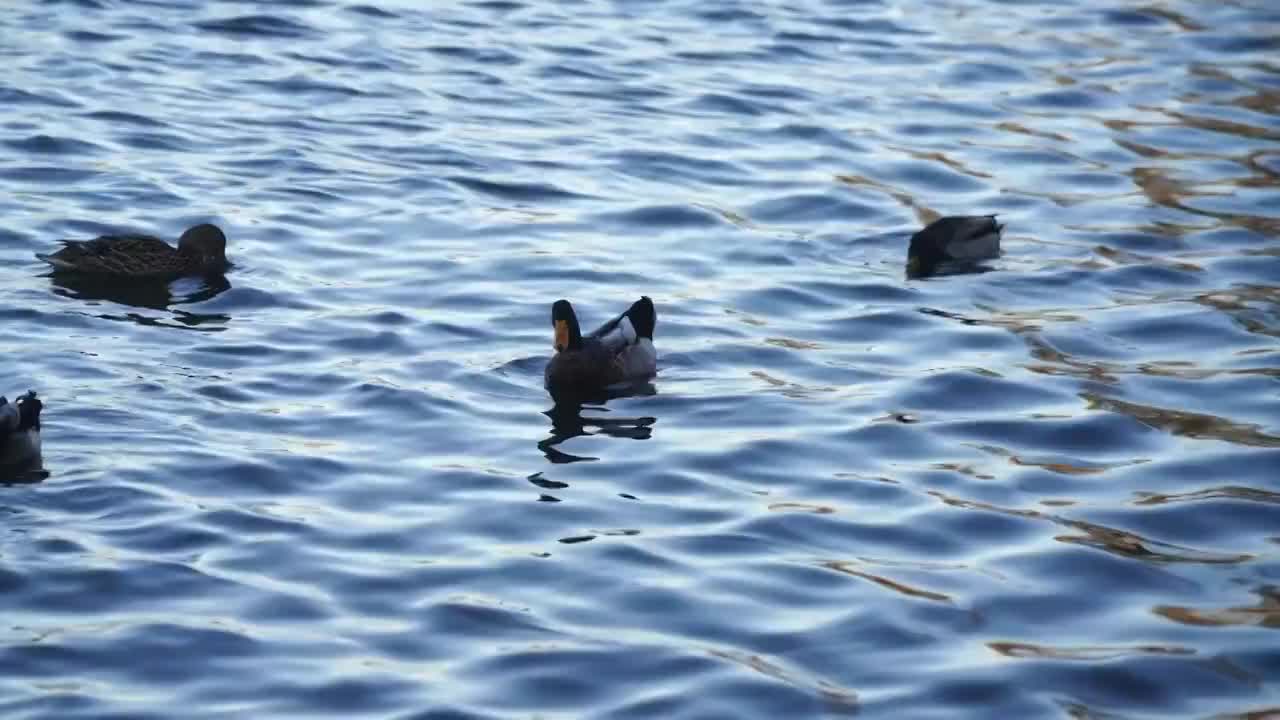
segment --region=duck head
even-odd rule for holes
[[[557,352],[580,348],[582,341],[580,327],[575,313],[569,301],[562,299],[554,303],[552,309],[552,322],[555,334],[554,342]]]
[[[907,258],[906,269],[908,277],[924,277],[932,274],[942,262],[946,260],[947,256],[936,236],[930,232],[930,227],[911,235]]]
[[[214,225],[206,223],[194,226],[185,231],[178,240],[178,250],[201,267],[211,270],[224,270],[228,263],[225,256],[226,238],[221,229]]]

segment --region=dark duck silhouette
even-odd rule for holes
[[[1000,256],[1001,235],[1004,225],[997,222],[995,215],[977,216],[947,216],[934,221],[911,237],[908,251],[907,272],[909,277],[925,277],[936,274],[944,264],[973,264]]]
[[[0,468],[7,468],[36,465],[41,461],[40,416],[43,405],[34,391],[29,391],[11,403],[4,397],[0,395]]]
[[[171,278],[187,275],[222,273],[228,266],[225,254],[226,238],[221,229],[211,224],[200,224],[187,229],[179,238],[176,248],[156,237],[140,234],[104,235],[91,240],[62,240],[64,247],[50,254],[37,253],[36,257],[52,266],[56,272],[71,272],[89,275],[135,278]]]
[[[656,311],[650,298],[643,296],[625,311],[588,335],[583,336],[573,306],[566,300],[557,300],[552,306],[552,324],[554,328],[556,353],[547,364],[544,374],[545,386],[556,402],[600,395],[612,385],[651,377],[656,371],[656,351],[653,344],[653,335],[656,322]]]

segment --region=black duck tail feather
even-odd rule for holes
[[[37,398],[35,391],[30,391],[18,399],[17,404],[20,417],[17,430],[22,431],[40,428],[40,414],[44,403]]]
[[[630,320],[637,335],[652,340],[656,324],[656,312],[652,300],[647,296],[643,296],[627,310],[625,314]]]

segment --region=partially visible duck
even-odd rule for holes
[[[221,229],[211,224],[200,224],[187,229],[179,238],[176,248],[156,237],[138,234],[107,235],[85,241],[63,240],[64,247],[51,254],[36,253],[36,257],[51,265],[57,271],[136,278],[167,278],[180,276],[223,272],[228,265],[225,255],[226,239]]]
[[[924,277],[934,274],[941,264],[949,262],[971,263],[999,257],[1001,233],[1004,226],[996,221],[996,215],[977,216],[947,216],[934,221],[911,237],[908,253],[907,272],[910,277]]]
[[[0,396],[0,467],[24,466],[39,463],[41,455],[40,426],[40,415],[43,405],[34,391],[29,391],[11,404],[5,397]]]
[[[614,384],[651,377],[656,371],[656,351],[653,344],[653,334],[656,322],[656,311],[650,298],[644,295],[621,314],[586,336],[582,336],[577,316],[568,300],[557,300],[552,306],[552,324],[554,328],[556,353],[547,364],[544,374],[545,386],[555,399],[595,395]]]

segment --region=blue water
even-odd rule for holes
[[[0,7],[0,392],[41,391],[47,477],[0,485],[0,716],[7,718],[764,718],[853,715],[870,718],[1257,718],[1280,707],[1280,10],[1273,2],[904,0],[720,0],[148,2],[19,0]],[[660,372],[650,387],[600,406],[553,409],[540,377],[551,348],[550,303],[567,296],[590,327],[645,293],[656,299]],[[63,239],[132,228],[171,237],[203,220],[225,227],[234,268],[221,283],[182,279],[166,289],[92,285],[51,277],[34,257]],[[907,235],[940,213],[999,213],[1006,224],[1005,255],[982,272],[910,282],[903,275]]]

